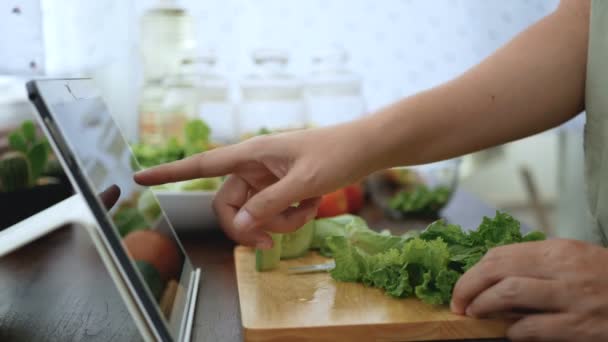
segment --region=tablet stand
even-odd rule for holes
[[[58,229],[70,224],[82,226],[89,234],[104,264],[121,295],[142,336],[145,341],[155,341],[154,335],[148,326],[145,319],[136,304],[121,274],[104,243],[98,231],[97,222],[90,210],[89,206],[80,194],[76,194],[8,228],[0,232],[0,257],[4,256],[19,248],[36,240]]]

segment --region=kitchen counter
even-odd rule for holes
[[[77,227],[68,226],[15,252],[0,260],[0,341],[129,341],[140,340],[137,330],[112,282],[86,233]],[[193,341],[242,341],[242,333],[233,258],[233,244],[218,230],[199,234],[181,236],[185,247],[195,265],[202,268],[202,277],[194,326]],[[476,227],[484,215],[493,216],[496,211],[466,192],[458,191],[443,214],[450,221],[468,227]],[[406,221],[398,222],[386,220],[377,208],[365,208],[363,214],[374,228],[390,228],[395,232],[424,227],[429,221]]]

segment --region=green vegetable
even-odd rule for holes
[[[432,215],[437,213],[448,201],[451,195],[451,190],[447,187],[441,186],[431,189],[425,185],[418,184],[411,190],[402,190],[392,197],[388,205],[393,209],[403,213],[427,215]]]
[[[220,187],[221,183],[221,178],[217,177],[212,178],[203,178],[187,181],[182,183],[179,187],[180,190],[185,191],[212,191],[216,190]]]
[[[318,249],[321,254],[330,258],[333,254],[333,248],[330,248],[328,237],[338,236],[344,237],[346,241],[368,253],[375,253],[399,246],[412,237],[408,234],[400,237],[384,233],[379,233],[370,229],[365,221],[358,216],[350,215],[342,215],[336,217],[320,219],[316,221],[316,228],[311,248]]]
[[[270,233],[273,240],[273,246],[271,249],[265,250],[256,249],[255,256],[256,254],[256,270],[260,272],[263,271],[268,271],[274,269],[278,267],[281,255],[282,246],[281,245],[282,238],[282,234]]]
[[[269,129],[265,127],[261,127],[256,133],[256,135],[265,135],[272,134],[272,131]]]
[[[347,233],[347,225],[349,230],[349,231],[356,230],[369,230],[367,224],[364,220],[357,216],[347,214],[333,217],[320,219],[316,220],[316,227],[314,237],[313,236],[312,248],[319,249],[323,249],[326,243],[326,238],[330,236],[345,236]]]
[[[133,170],[138,170],[182,159],[188,156],[208,150],[210,146],[210,137],[211,129],[201,120],[190,120],[184,127],[184,132],[183,137],[170,137],[165,144],[160,146],[143,144],[134,144],[131,146],[134,156],[131,162]]]
[[[186,156],[188,156],[199,153],[208,149],[210,138],[211,130],[205,122],[201,120],[194,120],[187,123],[185,127],[185,152]]]
[[[361,230],[351,234],[335,234],[325,237],[327,247],[335,259],[336,267],[330,272],[333,278],[340,281],[359,282],[386,290],[387,294],[396,297],[404,297],[415,296],[428,303],[435,304],[444,304],[450,301],[453,287],[461,275],[479,261],[490,248],[502,245],[544,239],[544,233],[534,232],[521,236],[519,222],[506,213],[497,212],[494,218],[485,217],[476,231],[464,232],[460,226],[449,224],[442,220],[437,221],[430,225],[416,237],[388,236],[366,230]],[[335,233],[341,230],[334,226],[331,230]],[[347,224],[341,229],[345,233]]]
[[[138,260],[135,261],[136,265],[140,272],[145,282],[155,298],[155,299],[160,300],[164,287],[164,283],[160,274],[156,268],[152,265],[147,262]]]
[[[160,217],[161,213],[161,208],[159,203],[151,190],[147,189],[139,196],[137,204],[137,208],[141,214],[145,219],[150,226]]]
[[[9,152],[0,157],[0,187],[2,191],[11,192],[18,190],[27,188],[31,183],[31,169],[30,164],[26,156],[21,152]]]
[[[300,257],[310,249],[312,243],[315,230],[315,220],[309,222],[294,232],[282,234],[274,233],[270,233],[273,240],[273,248],[269,250],[256,250],[256,271],[265,271],[277,268],[281,259],[287,259]]]
[[[280,259],[287,259],[299,257],[306,253],[309,249],[312,243],[315,229],[315,221],[312,220],[297,230],[291,233],[283,234],[281,242],[281,252]]]
[[[118,211],[113,215],[113,220],[118,230],[121,237],[124,237],[130,233],[134,231],[139,230],[148,229],[149,225],[146,220],[144,216],[140,213],[138,209],[130,207],[125,207],[118,208]]]

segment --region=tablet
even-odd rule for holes
[[[38,80],[27,83],[28,94],[37,111],[41,124],[75,189],[84,198],[95,217],[102,240],[128,290],[128,294],[142,316],[133,319],[143,319],[148,329],[158,341],[183,341],[189,339],[194,304],[198,287],[197,274],[153,192],[133,182],[133,175],[138,166],[129,146],[110,114],[94,83],[88,79],[63,79],[59,80]]]

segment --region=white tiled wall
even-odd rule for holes
[[[196,17],[200,48],[214,48],[219,54],[221,68],[234,83],[250,68],[249,52],[256,47],[275,47],[287,49],[291,57],[290,71],[301,76],[309,71],[312,51],[336,44],[345,47],[351,56],[351,68],[364,77],[364,92],[369,108],[373,110],[398,98],[435,85],[460,73],[481,59],[531,23],[549,12],[556,6],[556,0],[290,0],[181,0],[182,4]],[[137,55],[138,20],[143,11],[154,4],[156,0],[119,0],[81,1],[73,0],[39,0],[43,9],[47,72],[54,75],[85,72],[100,77],[118,119],[129,135],[134,134],[135,82],[138,78]],[[4,2],[0,10],[0,25],[8,14]],[[23,1],[9,0],[8,3],[35,3],[35,0]],[[25,47],[20,52],[30,57]],[[42,56],[34,53],[31,58]]]
[[[18,1],[4,0],[0,2],[0,74],[38,74],[43,72],[44,64],[44,50],[42,34],[42,30],[41,9],[39,0],[22,0]]]
[[[440,83],[460,73],[494,50],[518,32],[553,9],[558,1],[552,0],[411,0],[242,0],[206,1],[184,0],[179,3],[187,7],[197,19],[198,36],[202,47],[215,49],[219,52],[222,68],[235,80],[249,68],[249,52],[256,47],[276,47],[288,50],[291,56],[291,70],[297,74],[303,74],[309,71],[311,52],[335,43],[345,47],[352,57],[351,67],[364,77],[366,97],[371,108],[376,108],[400,97]],[[139,15],[146,8],[154,4],[155,0],[140,0],[135,3],[135,14]]]

